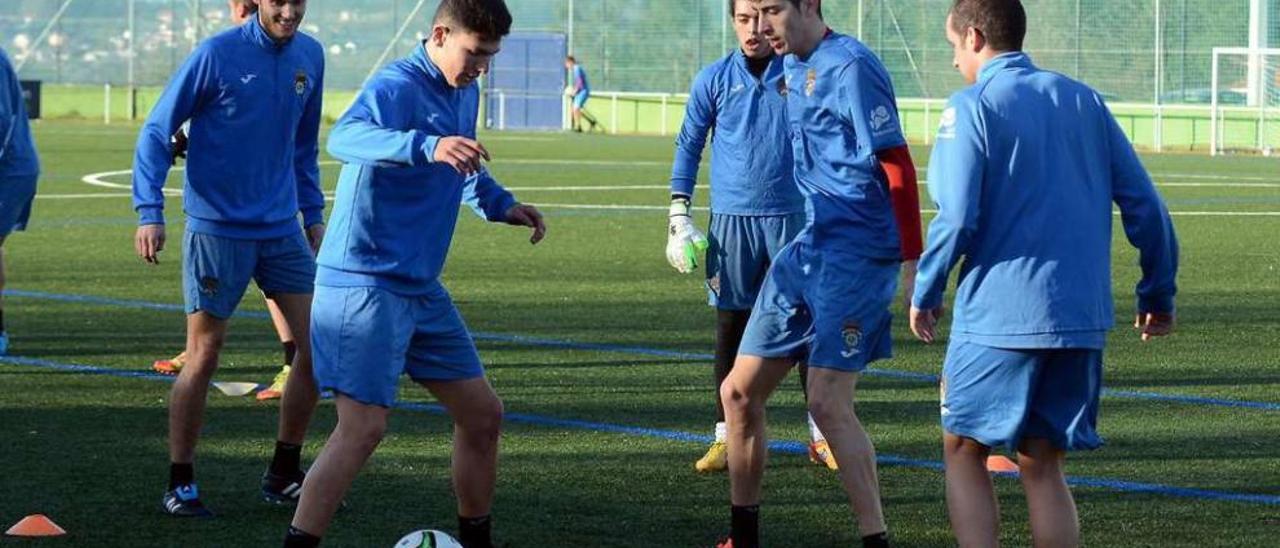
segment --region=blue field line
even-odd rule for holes
[[[678,359],[705,361],[714,360],[714,355],[707,353],[694,353],[633,346],[598,343],[586,343],[512,334],[473,332],[472,337],[479,341],[502,342],[563,349],[597,351]],[[1129,399],[1196,405],[1270,411],[1280,411],[1280,403],[1230,399],[1140,391],[1104,389],[1103,395],[1110,398]],[[3,294],[14,297],[153,310],[183,312],[185,307],[180,305],[94,296],[51,293],[38,291],[6,289]],[[938,384],[939,375],[871,367],[864,371],[866,375]],[[261,311],[235,311],[234,317],[269,319],[269,314]]]
[[[1072,486],[1097,488],[1128,493],[1142,493],[1184,498],[1280,506],[1280,495],[1249,494],[1188,488],[1111,479],[1069,476],[1066,481]],[[672,430],[542,416],[533,414],[508,412],[504,416],[505,421],[545,427],[580,430],[661,439],[680,442],[706,444],[715,440],[712,436]],[[151,372],[115,369],[104,367],[65,363],[44,359],[15,356],[0,356],[0,363],[34,367],[85,374],[102,375],[145,380],[172,382],[174,377]],[[877,460],[883,466],[900,466],[941,471],[945,468],[942,462],[891,455],[879,454]],[[774,452],[799,455],[807,454],[807,444],[798,441],[778,440],[769,443],[769,449]],[[447,413],[442,405],[416,402],[400,402],[396,407],[408,410],[443,415]],[[1016,477],[1017,473],[1001,473],[1002,476]]]

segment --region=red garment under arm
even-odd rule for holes
[[[918,183],[916,171],[908,147],[904,146],[880,151],[877,156],[887,177],[892,206],[899,230],[901,251],[904,260],[916,260],[921,256],[923,249]]]

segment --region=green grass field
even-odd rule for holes
[[[692,472],[713,422],[711,367],[713,320],[699,276],[679,276],[664,261],[669,139],[488,134],[495,175],[525,201],[544,206],[551,232],[543,245],[530,247],[525,230],[484,224],[464,210],[444,279],[472,329],[507,413],[495,514],[495,538],[512,546],[709,546],[728,529],[728,478]],[[29,513],[45,512],[71,533],[40,546],[277,546],[291,512],[257,501],[258,479],[271,452],[277,406],[213,392],[197,465],[203,496],[220,517],[210,521],[181,521],[162,517],[158,505],[167,472],[165,420],[169,383],[147,377],[152,360],[174,354],[183,343],[179,270],[180,198],[169,200],[170,245],[158,267],[145,266],[132,254],[133,214],[126,188],[136,128],[49,121],[35,126],[45,168],[30,228],[7,243],[10,358],[0,359],[0,524],[6,527]],[[1169,339],[1142,345],[1129,328],[1136,258],[1117,227],[1115,273],[1118,325],[1107,353],[1107,386],[1100,426],[1108,446],[1070,460],[1086,546],[1275,546],[1280,544],[1280,226],[1280,159],[1145,156],[1175,216],[1182,245],[1178,332]],[[952,546],[944,505],[936,384],[921,376],[938,373],[944,349],[910,340],[898,309],[896,356],[860,382],[859,411],[882,455],[881,482],[890,530],[903,546]],[[400,397],[413,408],[396,411],[388,437],[349,495],[350,510],[340,514],[326,541],[327,546],[389,546],[411,529],[456,527],[448,477],[449,424],[422,390],[406,382]],[[783,446],[771,453],[765,484],[764,535],[769,546],[851,546],[858,540],[836,477]],[[279,352],[260,299],[250,292],[232,326],[218,379],[268,382]],[[778,441],[805,438],[800,390],[793,377],[770,402],[771,436]],[[1030,544],[1018,481],[998,478],[1007,546]],[[313,459],[336,418],[330,401],[318,411],[304,458]],[[338,168],[331,160],[322,166],[326,191],[336,183]],[[96,180],[121,187],[88,186],[85,175],[115,171]],[[72,364],[140,375],[95,374]],[[917,163],[925,164],[929,150],[916,148]],[[707,204],[703,184],[696,203]]]

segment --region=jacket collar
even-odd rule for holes
[[[262,26],[259,19],[260,15],[256,13],[247,20],[241,27],[241,32],[245,39],[252,43],[269,51],[276,52],[281,50],[289,45],[293,41],[293,37],[283,42],[278,42],[271,37]]]
[[[1024,52],[1008,52],[996,56],[987,61],[980,69],[977,80],[979,82],[985,82],[991,78],[1000,71],[1006,68],[1035,68],[1029,56]]]
[[[773,80],[781,76],[783,72],[785,56],[774,54],[764,72],[761,76],[760,80],[764,82]],[[732,63],[746,73],[750,74],[746,55],[741,48],[735,48],[732,57]]]
[[[427,53],[427,46],[425,41],[419,44],[408,58],[411,64],[431,81],[448,87],[448,83],[440,68],[432,61]]]

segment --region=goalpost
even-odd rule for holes
[[[1210,153],[1216,156],[1230,150],[1270,155],[1280,151],[1280,48],[1265,48],[1217,47],[1212,50],[1212,78],[1210,92]]]

